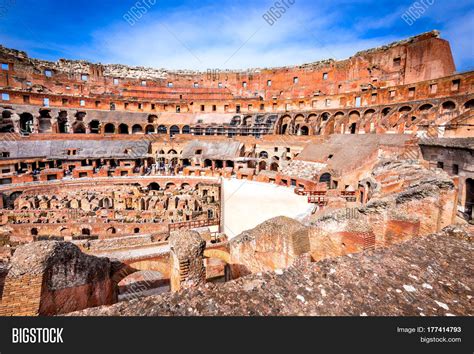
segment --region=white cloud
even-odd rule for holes
[[[149,13],[137,24],[130,26],[125,22],[113,26],[93,33],[93,45],[81,49],[82,54],[89,58],[99,58],[104,62],[115,62],[172,69],[195,69],[206,70],[207,68],[238,69],[253,67],[269,67],[301,64],[318,60],[333,58],[339,59],[349,57],[357,51],[384,44],[395,38],[389,37],[370,39],[359,39],[356,33],[336,26],[339,15],[334,7],[319,7],[320,17],[313,11],[294,5],[272,27],[261,18],[265,10],[253,9],[246,11],[244,17],[241,9],[236,9],[222,13],[215,9],[207,8],[176,12],[162,16],[156,13]]]

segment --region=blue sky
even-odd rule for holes
[[[329,1],[311,0],[285,0],[287,4],[294,2],[272,27],[261,17],[274,5],[275,1],[256,0],[232,1],[227,0],[213,1],[117,0],[87,1],[23,0],[0,0],[0,45],[27,51],[30,56],[54,61],[60,58],[81,59],[105,63],[116,63],[172,69],[196,69],[205,70],[210,68],[233,69],[294,65],[330,58],[344,59],[358,51],[381,45],[434,29],[440,30],[443,38],[448,39],[451,43],[458,71],[474,70],[474,0],[426,0],[418,1],[425,12],[410,26],[402,19],[402,15],[413,6],[414,1],[400,1],[338,0]],[[138,1],[147,11],[132,26],[123,18]]]

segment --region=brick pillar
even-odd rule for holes
[[[206,243],[196,231],[181,230],[180,231],[172,232],[169,241],[170,245],[171,265],[171,272],[170,280],[172,293],[183,289],[197,287],[206,282],[206,270],[204,264],[204,251]]]

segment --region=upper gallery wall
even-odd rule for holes
[[[126,99],[171,101],[178,100],[222,100],[226,101],[252,99],[268,100],[277,99],[291,99],[321,95],[334,95],[350,92],[358,92],[365,88],[383,88],[411,84],[453,75],[455,71],[455,67],[449,43],[441,38],[436,30],[381,47],[356,53],[353,57],[342,61],[328,60],[297,66],[276,68],[252,69],[241,71],[227,71],[210,68],[207,72],[175,71],[118,65],[93,64],[88,62],[61,59],[56,62],[51,62],[29,58],[25,52],[0,47],[0,59],[2,66],[0,78],[0,86],[6,89],[74,96],[95,96],[110,95]]]

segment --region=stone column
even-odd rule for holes
[[[20,128],[20,116],[16,113],[12,113],[11,118],[14,129],[14,133],[21,133]]]
[[[170,284],[172,293],[184,289],[197,287],[206,283],[206,270],[204,264],[204,251],[206,243],[197,232],[188,230],[179,230],[181,231],[172,232],[169,241],[170,246],[171,268]]]

